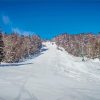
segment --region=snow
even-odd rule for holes
[[[84,62],[81,61],[83,60],[79,57],[75,57],[65,52],[63,48],[61,48],[58,50],[56,45],[51,43],[52,42],[44,42],[43,45],[44,45],[42,49],[41,50],[41,54],[38,56],[32,59],[28,60],[24,62],[12,64],[6,64],[2,63],[0,66],[0,100],[100,100],[100,63],[98,60],[94,61],[92,60],[88,60]]]

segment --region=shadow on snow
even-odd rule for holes
[[[34,64],[32,63],[9,63],[5,64],[0,64],[0,67],[13,66],[18,66],[25,65]]]
[[[5,67],[16,66],[27,65],[34,64],[32,63],[24,63],[27,61],[31,59],[33,59],[40,56],[40,55],[45,54],[43,53],[49,49],[45,48],[46,46],[45,45],[43,46],[44,48],[41,48],[40,52],[36,54],[35,54],[32,56],[31,56],[24,61],[22,61],[18,63],[10,63],[0,64],[0,67]]]

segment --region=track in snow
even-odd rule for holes
[[[23,63],[20,63],[12,66],[8,64],[4,65],[4,63],[0,68],[0,100],[100,100],[100,62],[94,62],[90,60],[82,63],[81,58],[77,58],[72,56],[68,54],[63,50],[58,50],[56,44],[52,45],[52,43],[48,42],[47,42],[42,44],[46,45],[42,48],[41,53],[41,55],[33,59],[31,59]]]

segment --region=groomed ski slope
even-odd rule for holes
[[[80,61],[83,59],[76,57],[74,57],[68,54],[63,49],[59,50],[58,50],[56,44],[52,45],[52,43],[48,42],[47,42],[42,44],[46,46],[43,46],[43,47],[40,55],[32,59],[26,61],[26,62],[15,64],[4,64],[0,65],[0,100],[100,100],[100,62],[95,60],[88,60],[84,62]]]

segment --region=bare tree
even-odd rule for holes
[[[4,46],[3,37],[1,31],[0,34],[0,65],[4,57],[4,51],[3,53],[4,49],[3,51]]]

